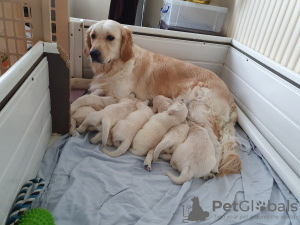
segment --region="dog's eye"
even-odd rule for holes
[[[107,40],[112,41],[116,38],[111,35],[108,35],[106,38]]]
[[[94,35],[93,33],[91,36],[92,39],[95,39],[96,37],[95,33]]]

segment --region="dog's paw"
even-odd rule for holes
[[[81,133],[85,132],[86,129],[83,127],[81,126],[76,129],[79,133]]]
[[[94,137],[90,139],[90,141],[92,144],[96,144],[101,140],[98,140],[97,136],[96,138]]]
[[[213,173],[215,175],[216,175],[220,172],[219,171],[217,167],[215,168],[210,172]]]
[[[108,139],[107,142],[107,146],[108,146],[112,147],[113,145],[113,143],[111,139]]]
[[[90,94],[93,95],[104,96],[105,94],[104,90],[102,89],[97,89]]]
[[[213,169],[212,169],[210,173],[215,174],[213,175],[217,175],[219,172],[219,168],[218,170],[219,164],[217,163]]]
[[[212,172],[210,172],[210,173],[204,176],[203,179],[204,180],[206,181],[211,179],[215,177],[215,174]]]
[[[218,172],[213,172],[213,173],[215,176],[215,177],[220,173]]]
[[[76,136],[76,133],[75,129],[70,129],[69,132],[73,137]]]
[[[151,164],[149,165],[145,165],[145,169],[149,171],[150,173],[151,171]]]

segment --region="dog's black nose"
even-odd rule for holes
[[[92,59],[92,60],[97,61],[99,61],[101,54],[98,50],[92,50],[90,51],[90,55]]]

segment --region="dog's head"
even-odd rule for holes
[[[179,99],[177,100],[168,108],[167,113],[170,115],[179,115],[183,117],[185,120],[186,116],[187,118],[188,110],[186,106],[183,101],[183,99]]]
[[[153,98],[153,109],[154,113],[159,113],[165,111],[173,104],[173,100],[169,98],[165,97],[161,95],[158,95]]]
[[[91,62],[106,64],[113,60],[121,59],[124,62],[128,61],[133,56],[132,45],[133,45],[131,33],[129,29],[114,21],[110,20],[103,20],[91,26],[87,31],[86,44],[84,48],[84,54],[90,58]]]

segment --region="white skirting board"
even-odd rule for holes
[[[258,148],[268,162],[290,190],[299,201],[300,197],[300,180],[296,173],[290,167],[270,144],[260,132],[253,124],[238,106],[238,122],[245,132],[253,142]]]
[[[20,188],[26,181],[35,177],[40,165],[43,156],[51,135],[50,95],[48,86],[49,84],[48,63],[45,57],[29,76],[10,100],[0,112],[0,172],[0,197],[1,201],[0,208],[0,224],[4,223],[6,217]],[[22,69],[16,65],[13,69]],[[32,50],[32,54],[36,52]],[[28,54],[28,58],[32,55]]]
[[[243,48],[247,55],[230,46],[226,59],[224,67],[220,76],[227,85],[235,97],[235,101],[239,107],[239,123],[274,169],[297,199],[300,200],[300,154],[299,150],[300,142],[300,104],[296,104],[300,101],[300,90],[294,83],[290,83],[281,77],[291,78],[291,72],[289,69],[283,70],[282,66],[274,64],[269,64],[264,67],[261,61],[257,61],[252,52],[248,52],[246,48]],[[279,71],[284,73],[279,76],[274,73],[279,73]],[[266,68],[272,65],[272,71]],[[262,59],[262,56],[257,57]]]
[[[294,104],[300,101],[300,89],[294,86],[263,67],[251,59],[235,49],[231,48],[227,56],[226,61],[221,77],[235,96],[237,101],[242,109],[260,131],[268,140],[285,161],[289,163],[290,166],[299,177],[300,175],[300,154],[299,150],[300,142],[300,104]]]
[[[288,68],[283,66],[258,52],[235,40],[233,38],[232,42],[232,45],[237,48],[251,56],[261,63],[264,64],[271,69],[272,69],[283,75],[283,76],[300,85],[300,77],[299,73],[295,72]]]

